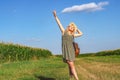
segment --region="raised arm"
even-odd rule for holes
[[[83,35],[83,34],[77,27],[76,32],[74,35],[74,37],[79,37]]]
[[[53,14],[58,25],[62,33],[63,34],[65,30],[62,25],[56,14],[56,11],[53,11]]]

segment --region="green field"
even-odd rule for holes
[[[0,80],[69,80],[68,69],[67,64],[63,63],[61,57],[51,56],[53,57],[46,58],[42,58],[38,60],[22,61],[9,62],[1,63],[0,66]],[[113,55],[111,56],[104,56],[84,57],[80,57],[76,58],[75,65],[76,65],[76,69],[78,73],[79,79],[82,80],[120,80],[120,55]]]
[[[0,80],[69,80],[69,73],[67,64],[63,63],[61,55],[53,55],[50,50],[39,48],[32,48],[27,46],[17,45],[19,44],[0,43]],[[76,59],[75,63],[77,72],[80,80],[120,80],[120,49],[117,49],[115,50],[102,51],[100,52],[94,53],[80,54]]]

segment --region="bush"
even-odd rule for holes
[[[116,55],[120,55],[120,49],[116,49],[118,50],[111,50],[101,51],[96,53],[92,53],[80,54],[79,57],[83,57],[96,56],[105,56]]]
[[[98,52],[97,51],[96,56],[105,56],[116,55],[120,55],[120,49],[116,49],[118,50],[111,50]]]

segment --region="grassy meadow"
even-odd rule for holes
[[[45,49],[41,54],[41,49],[36,49],[38,50],[32,48],[32,50],[31,52],[31,48],[28,47],[24,49],[24,47],[19,46],[19,48],[14,49],[16,45],[15,46],[11,48],[10,46],[4,47],[7,45],[2,44],[3,47],[2,48],[0,44],[0,60],[3,60],[1,61],[0,62],[0,80],[69,80],[69,76],[68,67],[66,63],[63,63],[62,58],[61,56],[52,55],[48,50],[46,51]],[[116,50],[110,51],[103,51],[96,53],[84,54],[80,54],[76,59],[75,63],[77,72],[80,80],[120,80],[120,49]],[[9,61],[9,57],[6,55],[8,54],[11,49],[9,56],[12,56]],[[25,60],[22,59],[23,56],[20,57],[19,53],[23,55]],[[17,49],[19,51],[16,53],[14,53]],[[28,53],[30,56],[31,57],[27,57]],[[8,51],[8,52],[3,50],[7,49]],[[14,54],[12,54],[13,51]],[[24,50],[26,49],[27,51]],[[21,53],[24,52],[23,54]],[[13,55],[16,54],[15,56]],[[26,53],[27,55],[25,55]],[[36,52],[38,53],[35,53]],[[46,55],[48,56],[45,56]]]
[[[23,61],[9,62],[4,63],[0,64],[0,80],[69,80],[68,69],[67,64],[63,63],[61,57],[51,56],[53,57],[46,58],[42,58],[38,60]],[[113,55],[115,56],[110,56],[92,57],[81,57],[76,58],[75,65],[76,65],[76,69],[78,73],[79,79],[82,80],[120,80],[120,54],[119,56]]]

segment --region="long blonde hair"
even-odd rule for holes
[[[71,22],[68,26],[68,27],[73,26],[74,27],[74,31],[72,32],[72,36],[76,31],[77,27],[74,22]],[[67,30],[68,32],[68,29]]]

